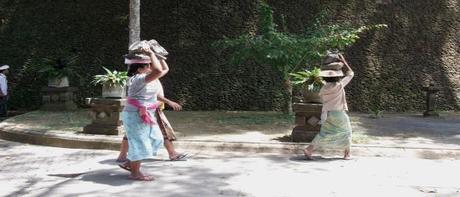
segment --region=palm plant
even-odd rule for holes
[[[303,96],[303,102],[306,102],[321,103],[321,100],[319,96],[319,92],[323,84],[322,79],[320,76],[320,69],[316,67],[314,67],[314,68],[310,70],[306,70],[293,73],[290,73],[291,79],[291,84],[301,86],[301,92]]]
[[[69,77],[75,74],[74,69],[74,67],[79,59],[79,55],[74,55],[64,58],[57,58],[53,57],[43,58],[39,64],[40,65],[36,65],[42,68],[38,69],[38,73],[40,73],[45,76],[49,79],[52,79],[65,77]]]
[[[94,80],[91,82],[94,84],[99,84],[111,86],[118,86],[122,87],[126,85],[126,81],[128,77],[127,74],[127,72],[123,71],[115,71],[117,70],[111,71],[105,67],[101,67],[106,71],[106,74],[102,75],[96,75],[94,76]]]
[[[322,79],[319,75],[321,70],[319,68],[315,67],[311,70],[308,70],[296,72],[294,73],[290,73],[292,85],[302,85],[306,86],[308,91],[313,92],[318,92],[321,88],[323,84]]]

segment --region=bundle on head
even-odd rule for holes
[[[323,63],[321,67],[321,70],[341,70],[344,65],[340,58],[340,53],[336,52],[332,52],[328,51],[327,54],[324,59]]]
[[[320,70],[321,68],[320,76],[327,82],[336,82],[340,77],[344,76],[342,69],[344,65],[340,58],[340,53],[336,52],[329,52],[329,50],[322,64]]]
[[[156,56],[162,59],[166,59],[166,56],[169,54],[164,47],[163,47],[155,40],[153,39],[148,41],[146,40],[138,41],[133,43],[129,48],[129,54],[142,54],[142,48],[150,48],[154,53],[155,51]]]

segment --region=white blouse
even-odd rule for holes
[[[345,77],[338,82],[329,83],[329,82],[324,85],[321,89],[319,93],[320,96],[323,103],[321,118],[321,125],[327,118],[327,112],[330,111],[348,111],[348,109],[345,92],[344,87],[350,82],[354,75],[355,74],[351,71],[347,71]]]

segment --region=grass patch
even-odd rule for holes
[[[23,125],[35,130],[52,130],[68,132],[80,132],[84,126],[90,123],[91,121],[87,110],[78,110],[74,111],[60,111],[56,112],[44,111],[34,111],[24,114],[16,116],[5,121],[15,124]]]

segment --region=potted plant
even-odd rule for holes
[[[320,100],[319,92],[323,84],[322,79],[319,75],[320,73],[320,69],[316,67],[312,68],[314,69],[309,70],[301,71],[293,73],[290,73],[291,78],[291,82],[295,85],[300,85],[301,87],[301,93],[303,97],[303,102],[321,103],[321,98]]]
[[[93,83],[96,84],[101,84],[102,86],[102,97],[105,98],[121,98],[125,97],[125,89],[126,83],[128,76],[127,77],[127,72],[122,71],[122,72],[114,70],[115,71],[110,71],[110,70],[104,67],[102,68],[107,72],[103,75],[95,75],[94,78]]]
[[[69,87],[69,81],[68,77],[74,74],[73,70],[71,66],[72,65],[77,61],[78,57],[79,56],[73,56],[66,60],[62,58],[53,59],[51,58],[47,58],[43,59],[43,63],[42,67],[38,72],[46,76],[48,80],[48,86],[51,87],[61,88],[64,87]]]

